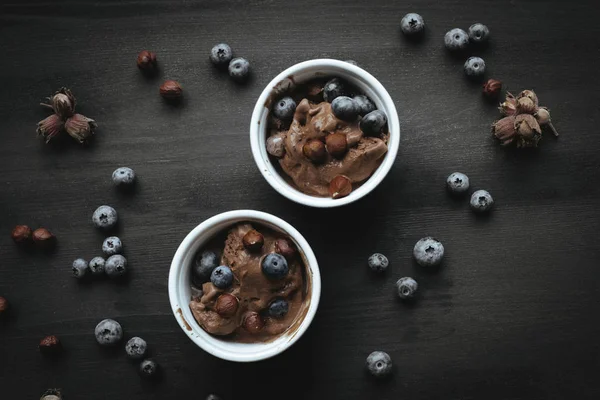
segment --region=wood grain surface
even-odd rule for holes
[[[0,325],[0,399],[37,399],[47,387],[62,387],[66,399],[204,399],[209,392],[230,399],[598,399],[600,395],[600,251],[597,235],[600,218],[600,142],[597,124],[600,119],[600,32],[598,2],[546,0],[300,1],[243,0],[39,1],[4,0],[0,9],[0,232],[0,294],[12,301],[14,313]],[[237,208],[264,210],[286,219],[308,238],[320,262],[323,282],[322,302],[310,330],[292,349],[273,359],[249,365],[224,362],[197,348],[180,329],[171,313],[167,291],[168,268],[178,244],[193,227],[214,214]],[[248,136],[250,115],[260,91],[275,75],[292,64],[317,57],[353,59],[380,80],[396,102],[403,132],[397,161],[384,182],[367,198],[339,210],[315,210],[292,203],[271,189],[253,163]],[[537,151],[503,149],[492,140],[488,125],[499,116],[495,106],[482,100],[480,85],[466,81],[462,71],[463,58],[451,57],[443,47],[443,33],[454,27],[466,28],[475,21],[489,25],[493,40],[487,49],[472,52],[485,58],[489,76],[502,80],[508,90],[535,89],[544,105],[549,106],[560,137],[545,136]],[[121,217],[120,232],[130,265],[130,279],[120,284],[106,280],[82,283],[70,277],[70,264],[74,258],[99,256],[103,235],[91,225],[91,212],[101,204],[114,205]],[[47,115],[38,103],[61,86],[69,86],[79,99],[79,110],[99,123],[96,141],[82,148],[70,139],[48,146],[34,136],[36,123]],[[118,319],[129,336],[144,336],[165,377],[156,384],[142,382],[121,348],[111,352],[97,346],[92,332],[102,318]],[[444,190],[445,177],[456,169],[469,175],[473,189],[487,188],[496,200],[496,209],[488,218],[478,218],[468,209],[468,201],[451,199]],[[252,63],[253,79],[240,87],[208,64],[210,46],[223,41]],[[57,235],[60,247],[51,255],[19,251],[8,235],[15,224],[47,227]],[[436,235],[448,251],[443,268],[429,273],[412,262],[412,245],[424,235]],[[389,352],[396,367],[392,380],[377,383],[364,374],[365,357],[375,349]],[[401,16],[410,11],[422,13],[428,27],[425,39],[416,43],[405,40],[398,29]],[[134,168],[140,180],[136,192],[126,196],[111,186],[111,172],[120,165]],[[421,284],[419,300],[410,306],[396,301],[393,283],[402,276],[413,276]],[[186,98],[179,108],[166,105],[157,94],[160,81],[169,78],[182,82]],[[146,80],[134,65],[137,53],[144,48],[158,52],[160,77]],[[67,350],[61,358],[49,360],[36,349],[41,337],[58,334]],[[387,255],[392,263],[385,276],[375,277],[368,272],[365,259],[376,250]]]

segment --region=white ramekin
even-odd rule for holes
[[[279,354],[296,342],[308,328],[318,308],[321,290],[321,278],[316,258],[310,246],[301,234],[291,225],[279,218],[267,213],[251,210],[236,210],[219,214],[208,219],[192,230],[181,243],[175,254],[170,269],[168,287],[171,306],[175,317],[182,329],[191,339],[194,343],[209,353],[219,358],[231,361],[244,362],[259,361]],[[259,223],[287,235],[295,243],[307,266],[306,277],[308,281],[309,292],[306,301],[310,302],[304,318],[300,323],[272,341],[263,343],[239,343],[223,340],[204,331],[195,320],[189,306],[191,298],[191,291],[190,282],[191,268],[196,252],[209,240],[217,234],[237,223],[246,221]]]
[[[386,90],[377,79],[361,68],[343,61],[331,59],[315,59],[296,64],[285,70],[278,75],[268,84],[259,97],[252,115],[250,129],[250,137],[252,152],[257,166],[269,184],[282,195],[295,202],[309,206],[325,208],[340,206],[354,202],[371,192],[385,177],[394,163],[400,143],[400,125],[397,112],[393,101]],[[306,194],[289,184],[272,163],[266,149],[268,107],[271,101],[294,85],[315,78],[324,76],[338,76],[352,83],[374,101],[378,109],[382,110],[387,116],[390,135],[387,152],[382,163],[369,179],[347,196],[340,199],[323,198]]]

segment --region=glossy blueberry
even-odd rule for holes
[[[469,39],[474,43],[482,43],[486,42],[489,38],[489,33],[490,35],[489,29],[486,25],[479,23],[475,23],[469,27],[468,32]]]
[[[92,217],[92,220],[95,226],[101,229],[110,229],[114,227],[117,223],[118,219],[118,215],[116,210],[112,207],[106,205],[102,205],[95,210]]]
[[[95,331],[95,336],[97,341],[100,345],[107,346],[115,345],[121,341],[123,335],[123,331],[121,325],[117,321],[110,319],[104,319],[96,326]]]
[[[108,276],[112,278],[116,278],[123,275],[127,273],[127,262],[126,258],[121,255],[113,255],[108,258],[105,263],[105,271]]]
[[[114,184],[118,186],[128,186],[132,185],[135,181],[136,177],[134,170],[130,168],[126,167],[120,167],[115,170],[112,175],[112,179]]]
[[[469,77],[475,78],[476,77],[480,77],[484,75],[486,67],[485,63],[483,59],[479,57],[471,57],[464,63],[464,68],[465,74]]]
[[[232,50],[230,46],[224,43],[221,43],[214,46],[211,50],[209,58],[212,63],[216,66],[222,68],[228,66],[231,60],[232,60],[233,54]]]
[[[225,289],[231,286],[233,282],[233,273],[228,266],[219,266],[212,271],[210,279],[214,286],[220,289]]]
[[[323,96],[324,100],[330,103],[337,97],[341,96],[344,92],[344,88],[342,82],[337,78],[333,78],[326,83],[323,88]]]
[[[447,177],[446,184],[447,188],[451,193],[459,195],[466,193],[469,189],[470,184],[469,179],[465,174],[458,172],[454,172]]]
[[[360,128],[365,135],[372,135],[370,136],[379,135],[381,131],[387,122],[386,114],[379,110],[374,110],[363,117],[359,124]]]
[[[287,96],[287,97],[282,98],[275,103],[273,107],[273,112],[274,116],[282,120],[288,120],[292,119],[296,109],[296,103],[291,97]]]
[[[122,253],[123,247],[121,240],[115,236],[110,236],[104,240],[102,246],[102,250],[105,255],[110,256]]]
[[[140,365],[140,370],[139,368],[140,375],[144,378],[149,379],[153,379],[157,377],[158,376],[160,367],[159,366],[154,360],[150,359],[145,359]]]
[[[423,18],[419,14],[413,13],[408,13],[402,18],[401,23],[401,28],[402,32],[406,35],[412,35],[419,34],[423,32],[425,28],[425,24]]]
[[[392,371],[392,361],[390,356],[386,352],[380,351],[374,351],[367,357],[366,364],[367,369],[371,375],[378,378],[382,378],[388,376]]]
[[[353,98],[356,104],[358,111],[359,116],[363,116],[377,109],[375,105],[367,96],[363,95],[357,95]]]
[[[408,299],[414,297],[415,294],[418,288],[418,284],[413,278],[409,277],[404,277],[399,279],[396,283],[397,290],[398,296],[402,299]]]
[[[90,271],[91,271],[92,275],[100,275],[104,274],[105,270],[105,259],[101,257],[95,257],[89,262],[88,266]]]
[[[192,271],[194,280],[197,284],[201,284],[207,282],[211,279],[211,275],[214,269],[218,267],[219,261],[219,257],[216,252],[207,250],[197,253]]]
[[[87,261],[81,258],[77,258],[79,259],[74,260],[72,264],[72,273],[74,277],[78,279],[83,278],[86,274],[88,270],[88,265]]]
[[[345,121],[354,121],[357,117],[359,111],[356,102],[352,98],[345,96],[338,96],[332,101],[331,106],[333,114],[338,118]]]
[[[280,279],[286,276],[289,270],[287,260],[281,255],[277,253],[271,253],[264,257],[261,264],[262,272],[270,279]]]
[[[380,253],[373,253],[368,259],[368,265],[370,269],[376,272],[383,272],[388,268],[389,264],[388,258],[384,255]]]
[[[235,80],[239,82],[245,81],[249,77],[250,69],[250,64],[246,59],[242,58],[235,58],[230,62],[228,67],[229,75]]]
[[[494,206],[494,201],[492,197],[488,191],[484,190],[476,190],[472,195],[470,201],[470,206],[472,210],[479,213],[483,213],[488,211]]]
[[[283,299],[275,299],[269,306],[268,312],[271,317],[278,318],[283,318],[287,313],[289,309],[289,305],[287,301]]]
[[[446,48],[451,51],[455,51],[462,50],[466,49],[469,43],[469,37],[467,33],[463,30],[459,28],[454,28],[446,33],[444,39],[444,43]]]
[[[125,348],[126,353],[129,358],[134,359],[140,359],[144,357],[147,351],[147,345],[146,341],[139,337],[133,337],[126,343]]]
[[[413,255],[418,264],[426,267],[437,266],[442,262],[444,255],[444,247],[441,242],[434,238],[430,237],[426,237],[419,240],[415,245],[413,251]]]

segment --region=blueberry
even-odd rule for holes
[[[225,289],[231,286],[233,282],[233,273],[228,266],[219,266],[212,271],[210,279],[214,286],[220,289]]]
[[[375,110],[376,110],[376,106],[374,104],[367,96],[363,95],[357,95],[353,98],[357,106],[358,110],[358,115],[363,116]]]
[[[88,265],[87,261],[81,258],[77,258],[79,259],[74,260],[72,264],[72,272],[74,277],[78,279],[79,279],[83,278],[86,274],[88,270]]]
[[[345,60],[345,62],[351,64],[355,66],[359,66],[359,64],[354,60]]]
[[[114,345],[121,341],[123,335],[123,331],[121,325],[117,321],[110,319],[104,319],[96,326],[95,331],[95,335],[97,342],[101,345],[105,346],[109,346]]]
[[[468,32],[469,39],[474,43],[482,43],[486,42],[489,38],[489,30],[487,26],[483,24],[479,23],[475,23],[469,27]]]
[[[291,120],[294,115],[296,108],[296,103],[291,97],[287,96],[277,101],[273,107],[273,114],[278,118],[282,120]]]
[[[480,77],[484,75],[486,66],[484,60],[479,57],[471,57],[464,63],[464,68],[465,74],[469,77]]]
[[[123,246],[121,241],[119,237],[113,236],[112,236],[105,239],[102,245],[102,251],[103,251],[105,255],[109,256],[121,253],[123,249]]]
[[[230,46],[224,43],[221,43],[214,46],[211,50],[210,56],[210,60],[215,66],[220,67],[226,67],[230,62],[232,60],[233,54],[232,50]]]
[[[447,49],[451,51],[455,51],[462,50],[466,49],[469,43],[469,37],[467,33],[463,30],[459,28],[454,28],[446,33],[444,39],[444,43]]]
[[[376,272],[384,272],[387,268],[389,266],[389,262],[386,256],[380,253],[373,253],[368,259],[368,265],[370,269]]]
[[[431,266],[436,266],[441,263],[444,256],[444,247],[441,242],[434,238],[430,237],[426,237],[419,240],[415,245],[413,251],[413,255],[415,259],[419,265],[428,267]]]
[[[398,296],[402,299],[408,299],[414,297],[415,294],[418,288],[418,284],[413,278],[409,277],[404,277],[399,279],[396,283],[397,290]]]
[[[357,118],[359,110],[357,105],[355,101],[351,98],[346,96],[338,96],[332,101],[331,106],[333,114],[338,118],[345,121],[353,121]]]
[[[392,361],[390,356],[386,352],[380,351],[374,351],[367,357],[366,364],[367,369],[371,375],[378,378],[382,378],[388,376],[392,371]]]
[[[459,195],[466,193],[469,189],[470,184],[469,179],[465,174],[458,172],[454,172],[447,177],[446,184],[447,188],[451,193]]]
[[[116,210],[111,207],[106,205],[102,205],[95,210],[92,217],[92,220],[95,226],[102,229],[110,229],[114,227],[117,223],[118,219],[118,215]]]
[[[234,58],[229,64],[228,70],[231,77],[235,80],[239,82],[243,82],[248,78],[250,71],[250,64],[246,59],[242,58]]]
[[[140,374],[143,378],[150,379],[156,378],[158,376],[160,368],[158,364],[153,360],[149,359],[145,359],[140,365],[140,369],[139,370]]]
[[[146,341],[139,337],[133,337],[126,343],[125,348],[127,356],[132,359],[140,359],[144,357],[146,353],[147,349],[147,345]]]
[[[470,201],[470,206],[473,211],[480,213],[486,212],[490,210],[494,205],[494,201],[492,197],[488,191],[484,190],[476,190],[472,195]]]
[[[281,255],[277,253],[270,253],[263,259],[261,265],[263,273],[270,279],[280,279],[286,276],[289,270],[287,260]]]
[[[121,255],[113,255],[109,257],[106,261],[105,266],[105,272],[109,277],[114,278],[124,275],[127,271],[127,262],[126,258]]]
[[[283,318],[287,313],[289,309],[289,306],[287,301],[283,299],[275,299],[269,306],[268,312],[271,317],[278,318]]]
[[[194,280],[197,284],[201,284],[207,282],[211,279],[211,275],[214,269],[218,266],[219,262],[219,257],[217,253],[213,251],[205,251],[197,253],[195,260],[194,266],[192,271]]]
[[[218,396],[214,394],[209,394],[206,398],[206,400],[221,400],[221,397]]]
[[[401,23],[401,28],[402,32],[406,35],[413,35],[423,33],[425,26],[423,18],[419,14],[413,13],[408,13],[402,18]]]
[[[326,83],[323,88],[323,96],[324,100],[330,103],[337,97],[341,96],[344,92],[344,88],[342,82],[337,78],[333,78]]]
[[[104,274],[105,270],[105,259],[101,257],[95,257],[89,262],[88,266],[90,271],[91,271],[92,275],[100,275]]]
[[[360,123],[360,128],[365,135],[377,135],[381,133],[381,131],[387,122],[386,114],[379,110],[374,110],[363,117]]]
[[[136,177],[135,173],[132,168],[124,167],[120,167],[115,170],[112,175],[112,179],[114,184],[118,186],[128,186],[132,185],[135,181]]]

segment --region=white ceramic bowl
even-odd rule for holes
[[[340,206],[351,203],[363,197],[373,190],[385,177],[394,163],[400,143],[400,124],[394,103],[387,91],[376,78],[361,68],[343,61],[331,59],[316,59],[299,63],[283,71],[268,84],[259,97],[252,114],[250,129],[250,136],[252,152],[257,166],[269,184],[281,194],[291,200],[304,205],[323,208]],[[268,106],[271,100],[287,90],[294,85],[315,78],[325,76],[338,76],[352,83],[374,101],[378,109],[382,110],[387,116],[390,135],[388,145],[388,151],[379,167],[366,182],[345,197],[338,199],[319,197],[306,194],[289,184],[272,163],[269,155],[266,150]]]
[[[310,246],[301,234],[288,223],[279,218],[267,213],[251,210],[237,210],[223,213],[212,217],[203,222],[191,231],[182,242],[176,252],[170,268],[168,287],[171,306],[175,317],[182,329],[191,339],[197,345],[209,353],[222,359],[241,362],[248,362],[262,360],[279,354],[296,342],[308,328],[318,308],[321,290],[321,280],[317,260]],[[301,254],[307,267],[306,276],[308,282],[309,292],[306,299],[309,304],[303,320],[272,341],[263,343],[239,343],[223,340],[204,331],[195,320],[189,306],[191,298],[191,268],[196,252],[209,240],[217,234],[237,223],[245,221],[255,222],[285,234],[295,243]]]

